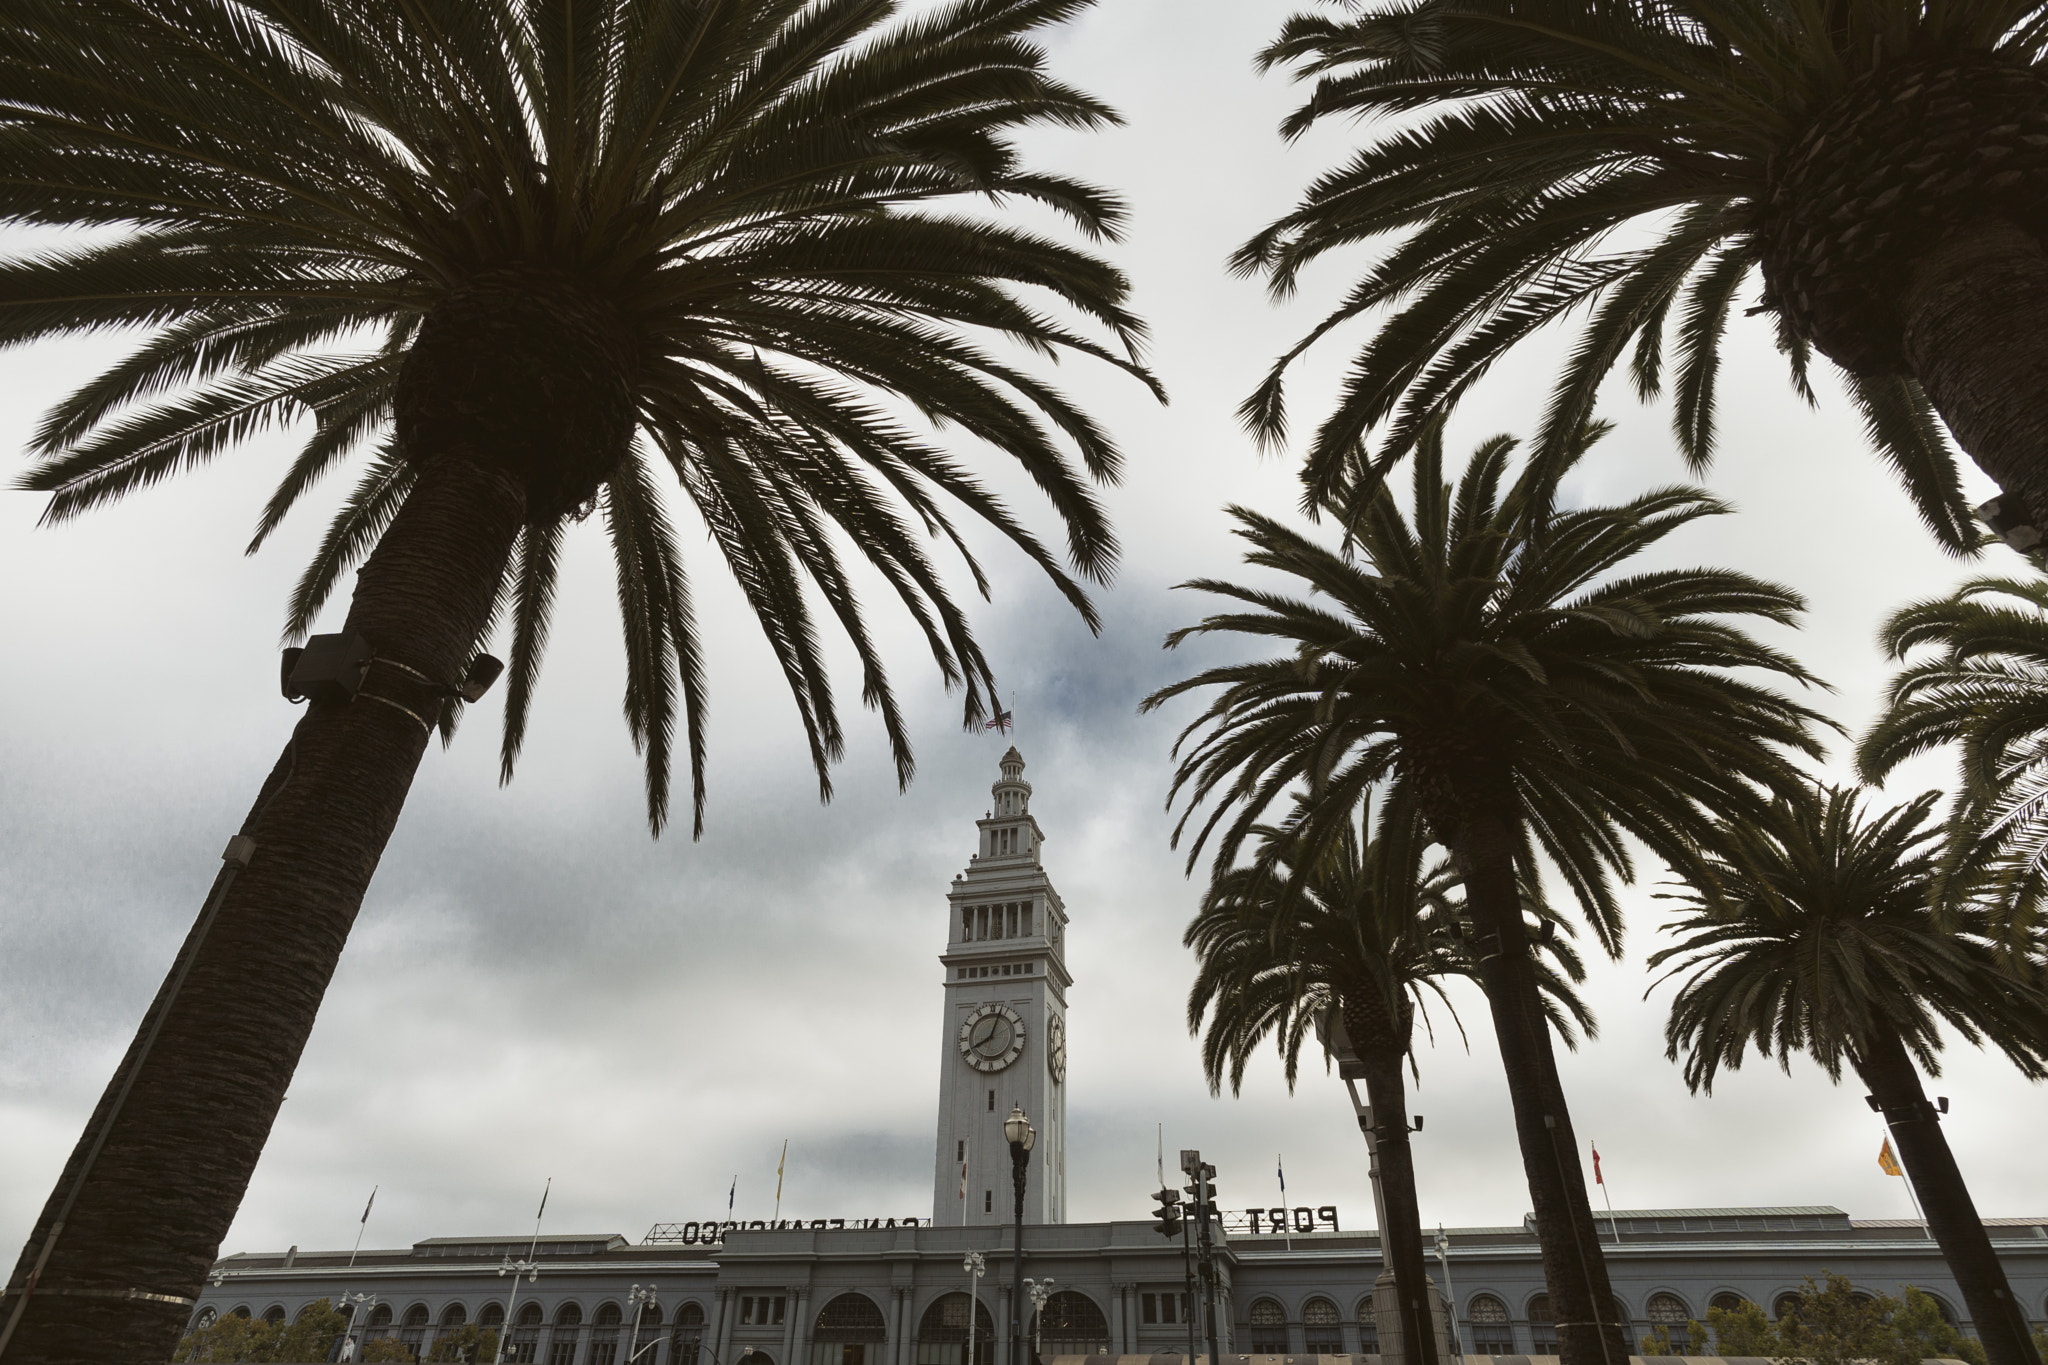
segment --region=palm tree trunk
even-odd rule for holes
[[[1899,299],[1907,363],[1960,445],[2002,488],[2024,500],[2037,528],[2048,529],[2048,390],[2048,253],[2033,235],[2004,219],[1987,219],[1960,228],[1918,259]]]
[[[1511,829],[1495,816],[1470,817],[1448,841],[1464,881],[1468,909],[1480,934],[1479,967],[1502,1056],[1547,1285],[1557,1315],[1561,1365],[1627,1365],[1630,1353],[1623,1324],[1616,1322],[1615,1303],[1555,1059],[1521,913]]]
[[[311,704],[241,829],[255,844],[245,867],[225,869],[56,1185],[0,1301],[1,1330],[34,1283],[5,1351],[7,1365],[95,1365],[168,1360],[247,1187],[369,883],[426,748],[428,733],[400,704],[433,719],[429,691],[396,670],[373,665],[363,691],[395,700]],[[426,462],[406,503],[360,573],[347,624],[379,653],[434,679],[458,679],[479,640],[526,507],[516,479],[465,457],[450,456]]]
[[[1372,1111],[1386,1224],[1381,1230],[1383,1257],[1394,1276],[1405,1365],[1438,1365],[1415,1178],[1402,1069],[1406,1048],[1387,1048],[1367,1020],[1346,1018],[1346,1030],[1365,1070],[1366,1087]]]
[[[1865,1042],[1856,1067],[1881,1107],[1900,1158],[1926,1215],[1928,1226],[1958,1284],[1991,1365],[2042,1365],[2033,1342],[2023,1306],[2016,1300],[1941,1129],[1937,1112],[1927,1099],[1916,1068],[1897,1034],[1882,1024]]]

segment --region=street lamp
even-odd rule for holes
[[[1044,1306],[1052,1294],[1053,1278],[1048,1277],[1040,1282],[1028,1278],[1024,1281],[1034,1310],[1033,1325],[1034,1362],[1041,1355],[1042,1317]]]
[[[357,1353],[356,1346],[358,1341],[366,1341],[367,1317],[370,1310],[378,1302],[376,1293],[353,1293],[343,1292],[339,1300],[341,1306],[349,1309],[347,1330],[340,1360],[351,1361]]]
[[[1015,1262],[1012,1307],[1013,1311],[1011,1365],[1018,1365],[1021,1352],[1023,1281],[1023,1251],[1022,1244],[1025,1195],[1029,1154],[1035,1142],[1035,1131],[1019,1105],[1013,1105],[1013,1112],[1005,1121],[1003,1127],[1012,1157],[1015,1200]]]
[[[647,1308],[658,1308],[657,1289],[654,1285],[642,1286],[636,1283],[631,1286],[628,1298],[629,1310],[632,1314],[632,1328],[625,1365],[632,1365],[639,1353],[637,1339],[641,1318]],[[650,1343],[650,1349],[659,1343],[658,1336],[655,1341]]]
[[[970,1303],[968,1311],[970,1330],[965,1365],[979,1365],[976,1355],[976,1330],[978,1322],[978,1281],[986,1272],[986,1263],[984,1255],[977,1251],[968,1251],[963,1259],[963,1268],[970,1276]]]
[[[1451,1243],[1440,1223],[1434,1242],[1443,1278],[1446,1309],[1450,1327],[1451,1343],[1456,1354],[1462,1358],[1464,1354],[1462,1335],[1458,1320],[1456,1296],[1452,1285],[1448,1261],[1448,1254]]]
[[[512,1278],[512,1287],[507,1306],[504,1331],[500,1337],[493,1365],[503,1365],[506,1347],[515,1323],[514,1310],[516,1303],[519,1278],[523,1273],[529,1283],[537,1281],[537,1262],[532,1260],[513,1260],[508,1253],[501,1263],[498,1272],[501,1277],[510,1274]]]

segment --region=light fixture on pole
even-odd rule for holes
[[[631,1286],[628,1298],[629,1310],[632,1314],[632,1329],[629,1338],[626,1365],[632,1365],[639,1353],[637,1339],[642,1317],[649,1307],[658,1309],[657,1290],[653,1285],[642,1286],[636,1283]],[[658,1336],[647,1348],[651,1349],[659,1343]]]
[[[976,1330],[978,1322],[978,1281],[986,1272],[985,1256],[980,1251],[968,1251],[963,1258],[963,1270],[969,1274],[970,1302],[968,1307],[969,1333],[965,1365],[979,1365],[976,1356]]]
[[[376,1293],[343,1293],[339,1297],[339,1306],[348,1310],[348,1326],[344,1329],[345,1338],[339,1360],[352,1361],[358,1353],[356,1348],[359,1340],[366,1347],[367,1318],[369,1311],[378,1301]]]
[[[1448,1264],[1448,1253],[1451,1245],[1447,1235],[1440,1223],[1434,1242],[1443,1279],[1443,1290],[1453,1349],[1461,1359],[1465,1353],[1457,1313],[1456,1301]]]
[[[498,1273],[501,1277],[510,1274],[512,1278],[512,1287],[507,1306],[504,1332],[500,1338],[493,1365],[504,1365],[506,1348],[515,1320],[513,1311],[516,1306],[519,1278],[523,1274],[529,1283],[537,1281],[538,1262],[531,1260],[514,1260],[508,1253],[501,1263]]]
[[[1013,1110],[1003,1126],[1012,1157],[1015,1206],[1015,1238],[1010,1365],[1020,1365],[1022,1331],[1023,1267],[1023,1235],[1024,1207],[1029,1155],[1035,1142],[1036,1132],[1019,1105],[1013,1105]]]
[[[1040,1282],[1029,1278],[1024,1280],[1034,1312],[1033,1321],[1033,1355],[1035,1361],[1041,1354],[1042,1317],[1043,1310],[1052,1293],[1053,1278],[1049,1277]]]

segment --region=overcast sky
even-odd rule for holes
[[[785,1217],[929,1214],[948,883],[965,865],[1003,740],[968,736],[901,619],[886,624],[919,752],[917,781],[900,797],[852,670],[839,675],[857,722],[834,804],[820,808],[794,713],[764,646],[695,545],[712,658],[712,800],[706,837],[646,837],[636,763],[618,714],[622,672],[606,557],[595,522],[571,543],[553,648],[517,781],[496,785],[495,706],[477,709],[452,751],[429,751],[225,1251],[348,1246],[370,1188],[381,1187],[366,1245],[520,1230],[551,1176],[550,1228],[642,1236],[651,1224],[721,1213],[734,1176],[740,1217],[769,1216],[779,1149],[789,1140]],[[1347,1226],[1371,1221],[1363,1155],[1339,1082],[1313,1070],[1289,1097],[1274,1060],[1255,1066],[1241,1098],[1209,1096],[1181,1016],[1193,964],[1178,939],[1196,896],[1167,840],[1168,745],[1190,710],[1140,719],[1138,700],[1216,653],[1163,654],[1161,637],[1204,609],[1173,583],[1234,568],[1223,503],[1291,513],[1290,468],[1250,449],[1232,409],[1365,258],[1317,272],[1285,307],[1220,262],[1359,134],[1340,128],[1285,149],[1272,130],[1295,94],[1250,59],[1290,6],[1240,0],[1112,0],[1055,38],[1058,71],[1118,105],[1128,126],[1107,135],[1036,137],[1035,155],[1128,194],[1134,227],[1115,256],[1133,275],[1173,404],[1159,409],[1131,383],[1069,365],[1064,373],[1119,434],[1129,477],[1109,495],[1127,554],[1095,639],[1016,556],[996,555],[996,596],[976,620],[1016,708],[1049,870],[1072,915],[1070,1202],[1076,1221],[1143,1216],[1158,1132],[1213,1159],[1226,1207],[1276,1203],[1275,1156],[1284,1155],[1292,1202],[1338,1203]],[[277,436],[76,525],[37,530],[40,496],[0,492],[0,1099],[0,1243],[18,1247],[205,892],[218,858],[296,716],[276,693],[275,653],[285,594],[321,529],[320,499],[256,558],[239,552],[291,442]],[[1830,384],[1816,413],[1792,396],[1764,325],[1746,322],[1732,338],[1714,487],[1741,510],[1677,538],[1664,560],[1735,566],[1792,585],[1812,603],[1805,627],[1778,640],[1833,684],[1821,707],[1858,731],[1887,676],[1873,637],[1886,613],[1974,572],[1935,550]],[[1580,1136],[1598,1141],[1617,1207],[1834,1204],[1861,1218],[1910,1216],[1905,1189],[1876,1168],[1881,1131],[1857,1087],[1753,1061],[1706,1098],[1690,1097],[1660,1044],[1669,991],[1642,1000],[1659,915],[1647,884],[1635,890],[1626,959],[1593,966],[1602,1039],[1561,1061]],[[1411,1101],[1428,1122],[1415,1150],[1425,1222],[1516,1223],[1529,1207],[1483,1003],[1454,991],[1471,1050],[1441,1012]],[[1953,1099],[1946,1131],[1985,1215],[2048,1214],[2048,1170],[2036,1159],[2048,1098],[1999,1059],[1960,1048],[1933,1089]],[[1621,426],[1570,490],[1578,500],[1613,500],[1679,477],[1662,408],[1643,409],[1617,385],[1602,411]],[[40,408],[121,349],[98,339],[0,355],[0,445],[16,463]],[[1552,354],[1533,353],[1488,381],[1453,426],[1453,448],[1533,425]],[[1342,357],[1335,349],[1294,388],[1297,413],[1313,415]],[[1946,765],[1928,761],[1893,783],[1895,798],[1947,780]]]

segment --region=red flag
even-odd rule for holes
[[[1604,1180],[1601,1173],[1600,1157],[1596,1145],[1592,1145],[1592,1154],[1596,1183],[1604,1186]]]

